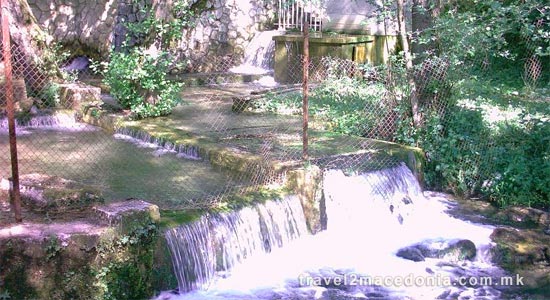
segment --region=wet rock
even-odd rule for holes
[[[438,258],[441,258],[453,261],[469,260],[473,260],[475,258],[477,250],[475,245],[472,241],[465,239],[450,242],[448,247],[438,252]]]
[[[493,250],[493,259],[495,263],[503,265],[509,269],[513,269],[527,265],[531,265],[540,263],[549,264],[550,262],[549,256],[550,237],[540,233],[535,230],[529,230],[525,229],[521,230],[505,227],[494,229],[490,237],[497,245]]]
[[[490,238],[497,244],[492,249],[492,259],[494,263],[499,265],[508,271],[522,277],[522,288],[528,288],[533,290],[533,293],[541,293],[547,296],[549,291],[550,281],[550,237],[539,229],[518,229],[507,227],[502,227],[494,230]]]
[[[511,221],[543,226],[550,225],[550,214],[542,210],[534,208],[528,207],[509,207],[498,214],[508,217],[507,218]]]
[[[420,250],[415,246],[411,246],[405,248],[399,249],[397,253],[396,252],[396,256],[409,260],[415,261],[416,262],[423,261],[426,259],[425,258]]]
[[[56,214],[81,211],[91,208],[94,204],[102,203],[104,200],[101,193],[98,189],[56,176],[52,176],[34,173],[20,176],[21,198],[22,202],[29,210],[40,213]]]
[[[427,240],[417,244],[400,249],[396,255],[400,257],[414,261],[424,261],[425,258],[434,258],[443,259],[449,261],[455,261],[472,260],[475,258],[477,250],[475,245],[472,241],[465,239],[457,239],[455,240]]]

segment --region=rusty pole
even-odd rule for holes
[[[12,75],[11,52],[10,34],[9,29],[8,5],[7,0],[1,0],[2,39],[5,77],[5,92],[7,104],[10,151],[11,156],[12,184],[10,194],[11,202],[15,217],[15,222],[22,222],[21,209],[21,202],[19,182],[19,174],[17,152],[16,132],[14,108],[14,95]]]
[[[302,135],[303,149],[303,159],[304,163],[307,163],[309,159],[308,140],[308,133],[309,111],[308,106],[309,98],[308,90],[309,68],[309,23],[305,22],[303,29],[303,39],[304,37],[303,46],[303,80],[302,84],[303,90],[303,129]]]

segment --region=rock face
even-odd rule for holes
[[[96,58],[106,58],[111,48],[121,46],[128,36],[127,24],[143,22],[147,16],[143,11],[144,7],[155,7],[157,17],[169,20],[171,6],[160,0],[110,0],[88,1],[62,0],[27,0],[37,20],[53,37],[57,41],[71,49],[72,55],[84,55]],[[184,38],[175,46],[183,57],[192,61],[192,68],[196,71],[206,71],[212,69],[228,68],[234,66],[234,62],[227,56],[241,56],[253,35],[260,30],[270,29],[275,1],[234,1],[212,0],[190,0],[188,10],[194,13],[190,21],[192,25],[183,29],[182,34]],[[131,45],[137,41],[129,41]]]
[[[399,257],[417,262],[426,260],[424,258],[436,258],[454,262],[466,260],[473,260],[476,256],[476,246],[472,241],[465,239],[459,239],[455,240],[429,240],[400,249],[396,254]]]
[[[78,111],[82,108],[82,104],[85,103],[97,104],[101,103],[101,90],[100,88],[87,85],[80,83],[69,83],[65,84],[59,84],[60,92],[60,97],[62,104],[64,108],[73,109]]]
[[[65,213],[85,210],[90,208],[95,204],[103,202],[103,198],[100,191],[92,187],[86,186],[73,181],[67,180],[59,177],[40,174],[28,174],[20,176],[21,196],[22,203],[30,210],[35,212],[53,214]]]

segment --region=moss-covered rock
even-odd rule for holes
[[[497,244],[492,249],[493,262],[501,266],[510,272],[518,274],[523,277],[524,289],[537,289],[550,286],[550,236],[544,234],[541,229],[517,229],[509,227],[501,227],[494,230],[490,238]]]
[[[311,167],[289,171],[287,175],[287,189],[297,195],[300,199],[308,227],[311,233],[316,233],[326,228],[326,211],[325,213],[322,185],[322,172],[319,167],[315,166],[309,166]]]
[[[4,293],[14,299],[84,299],[88,300],[111,299],[148,299],[153,295],[152,280],[154,251],[159,237],[158,222],[158,208],[141,200],[133,200],[122,203],[116,203],[96,208],[96,212],[101,211],[114,212],[107,224],[105,217],[82,219],[57,223],[25,223],[0,229],[0,295]]]
[[[80,184],[74,181],[64,179],[60,177],[34,173],[20,176],[21,198],[23,204],[32,211],[42,213],[55,214],[86,210],[96,204],[104,201],[102,194],[97,188]]]

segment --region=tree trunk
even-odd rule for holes
[[[409,98],[415,127],[419,127],[422,126],[422,118],[419,109],[419,103],[416,85],[414,78],[414,70],[407,36],[405,20],[404,15],[404,7],[403,0],[397,0],[397,13],[398,29],[400,40],[401,46],[403,51],[406,64],[407,78],[410,88],[410,94]]]
[[[7,13],[9,18],[9,24],[12,46],[11,45],[14,77],[24,79],[31,92],[41,91],[49,82],[52,77],[59,77],[59,72],[58,67],[50,60],[44,58],[48,55],[53,58],[48,47],[50,36],[40,28],[26,0],[8,0],[7,8],[2,9],[2,13]]]

